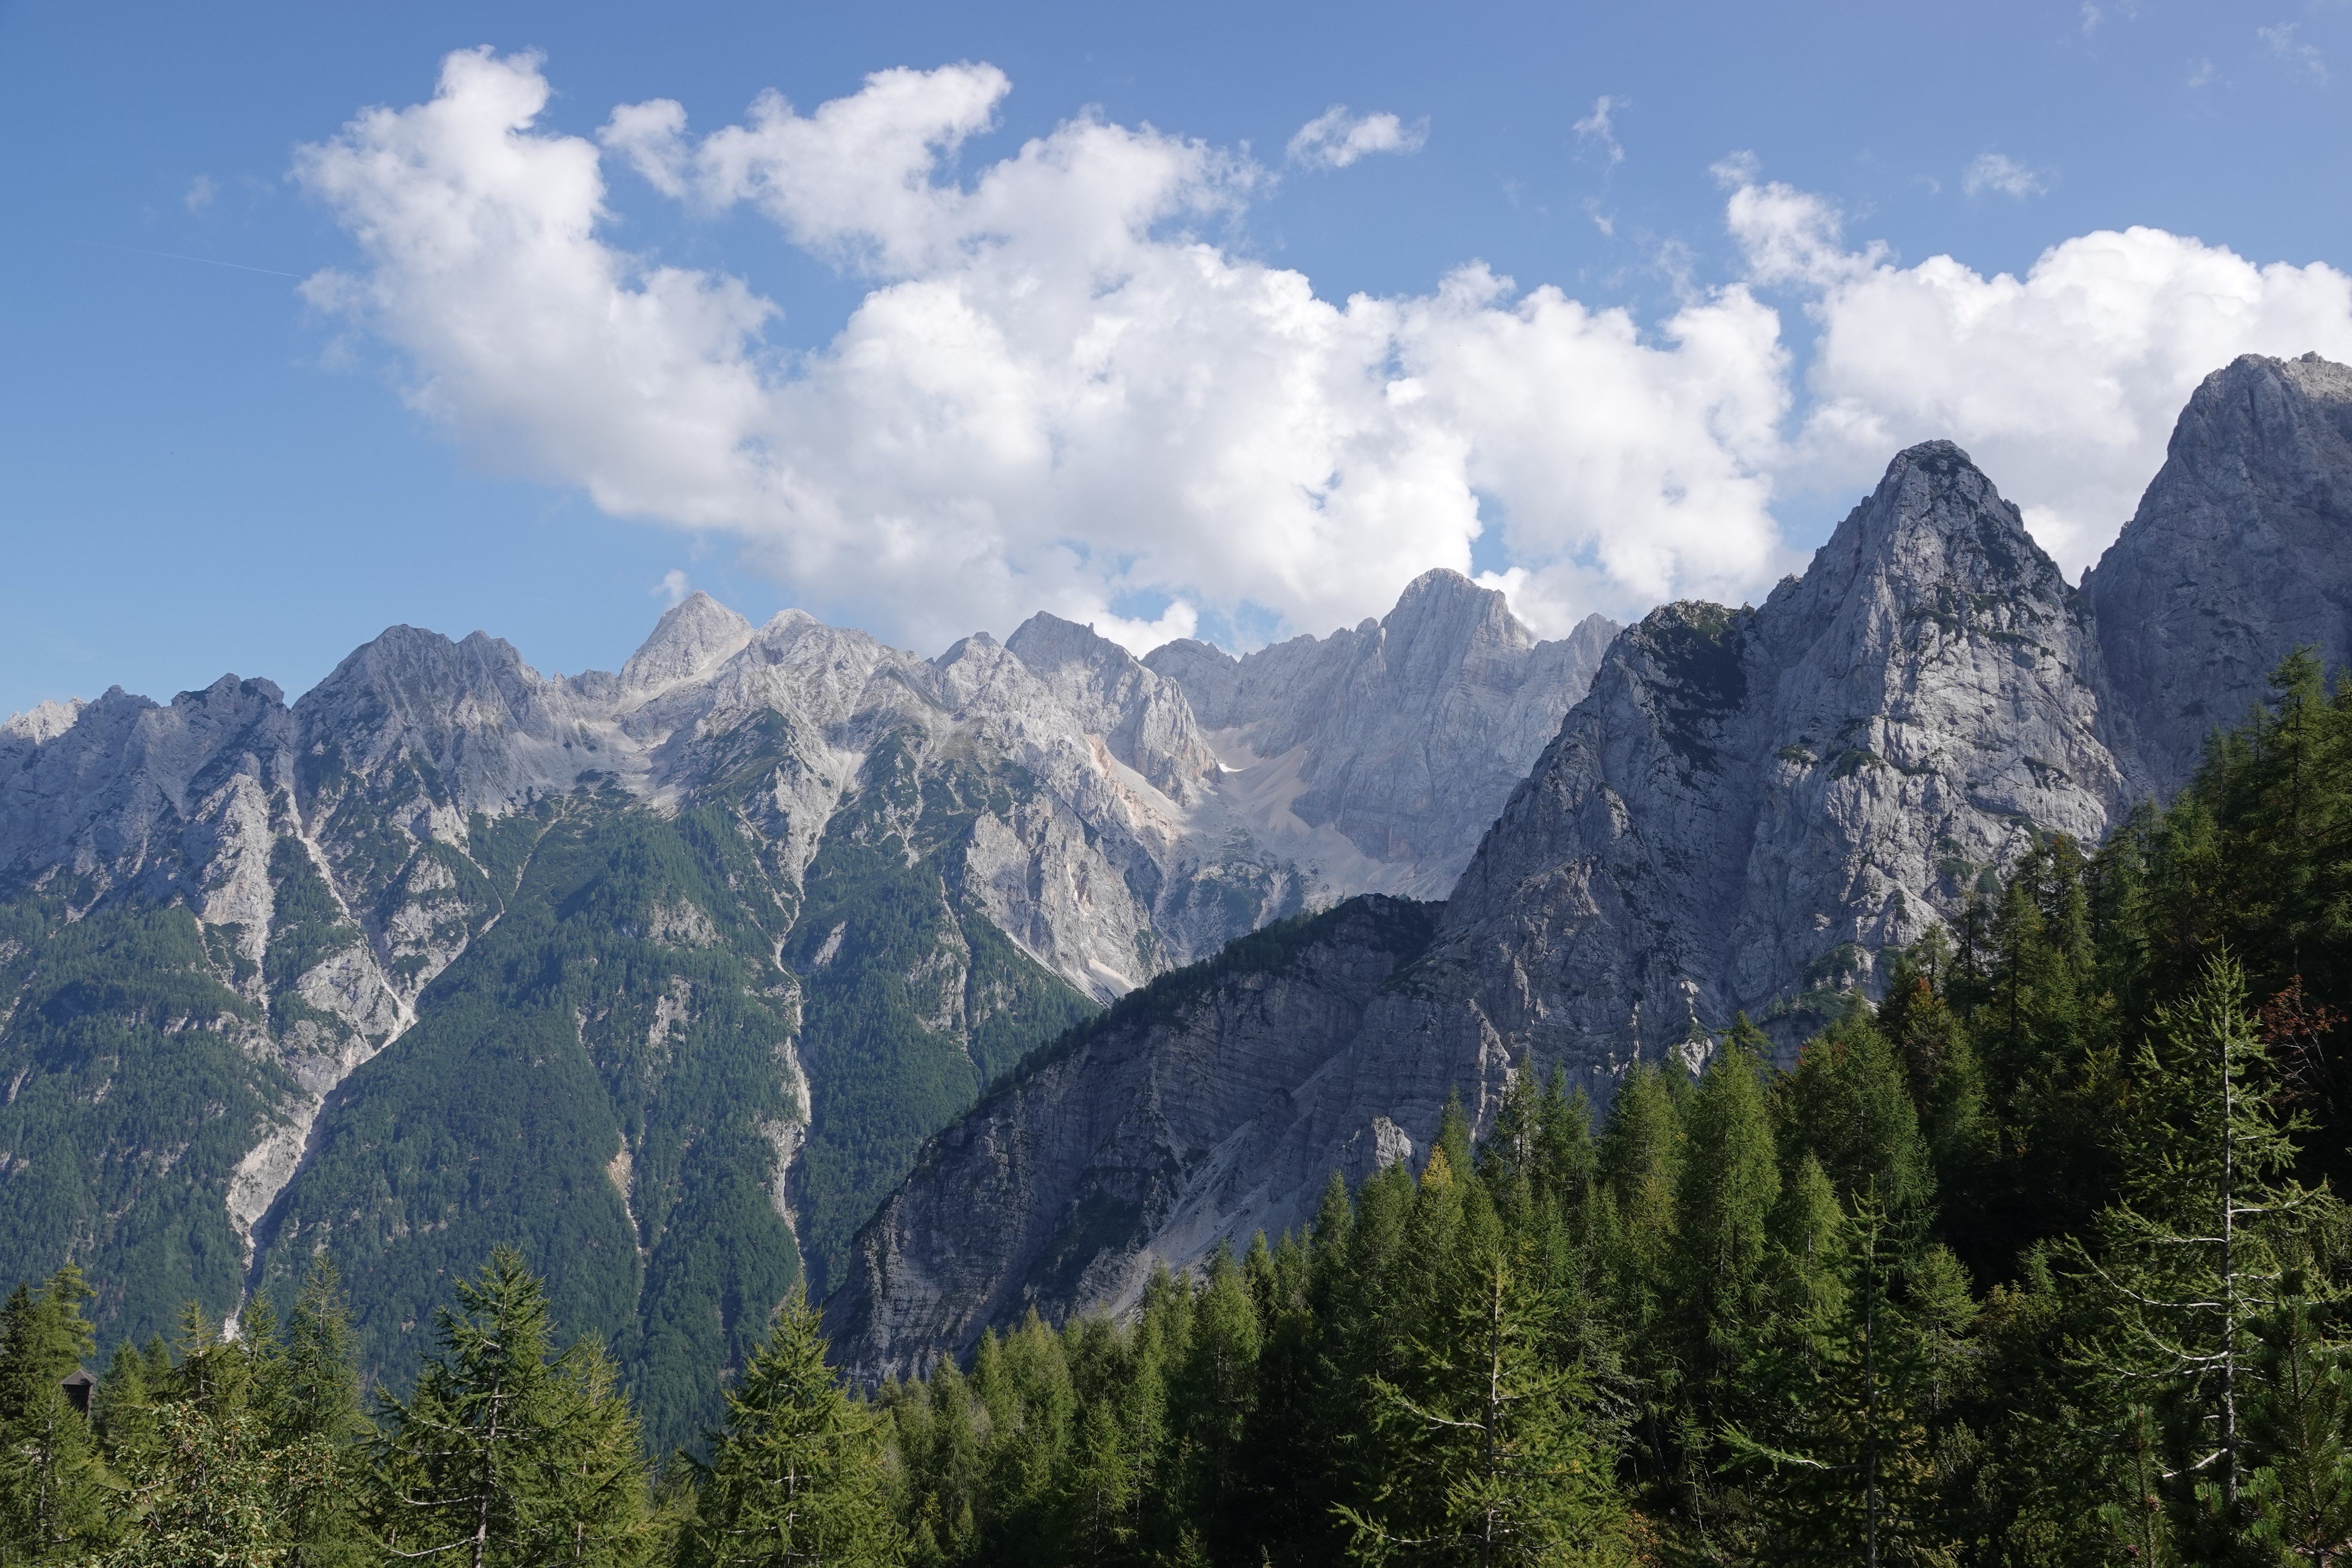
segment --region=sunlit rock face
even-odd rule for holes
[[[1421,899],[1443,898],[1467,864],[1496,810],[1557,731],[1562,715],[1583,695],[1617,625],[1596,614],[1563,639],[1539,642],[1510,612],[1504,595],[1442,569],[1415,579],[1388,616],[1320,637],[1298,637],[1237,658],[1189,638],[1156,648],[1143,662],[1181,684],[1230,773],[1226,788],[1260,833],[1332,872],[1350,890],[1383,890]]]
[[[2192,774],[2211,730],[2234,726],[2268,693],[2267,679],[2284,655],[2308,644],[2332,671],[2352,660],[2352,369],[2308,354],[2288,361],[2245,355],[2201,383],[2175,426],[2166,462],[2117,540],[2084,582],[2097,618],[2112,705],[2133,783],[2142,793],[2169,794]]]

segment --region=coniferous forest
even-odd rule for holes
[[[16,1291],[0,1310],[0,1528],[6,1561],[110,1563],[1903,1563],[1907,1564],[2279,1563],[2352,1561],[2352,1225],[2338,1194],[2351,1179],[2352,689],[2299,655],[2278,670],[2274,703],[2213,743],[2196,782],[2165,808],[2143,807],[2097,847],[2047,837],[1940,934],[1891,959],[1879,1004],[1856,998],[1781,1071],[1759,1030],[1735,1019],[1696,1079],[1674,1065],[1636,1067],[1602,1113],[1532,1060],[1482,1138],[1455,1110],[1424,1158],[1327,1194],[1312,1226],[1153,1284],[1129,1320],[1031,1321],[917,1382],[854,1393],[828,1368],[819,1319],[795,1293],[728,1384],[725,1425],[688,1451],[651,1454],[614,1359],[554,1320],[530,1259],[506,1249],[441,1303],[422,1371],[407,1388],[363,1388],[337,1278],[320,1259],[281,1323],[257,1301],[231,1331],[192,1310],[178,1340],[117,1351],[83,1413],[67,1379],[97,1353],[75,1268]]]

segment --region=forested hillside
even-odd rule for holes
[[[367,1417],[332,1268],[315,1268],[279,1331],[258,1302],[231,1344],[197,1311],[177,1344],[118,1354],[100,1384],[95,1426],[72,1413],[58,1380],[92,1348],[70,1268],[0,1311],[0,1506],[19,1554],[69,1558],[110,1541],[119,1563],[175,1562],[194,1539],[324,1563],[482,1543],[484,1563],[2273,1563],[2332,1561],[2352,1537],[2351,1217],[2344,1211],[2346,951],[2352,887],[2352,694],[2300,655],[2278,671],[2276,705],[2213,745],[2193,785],[2092,850],[2053,837],[1941,937],[1902,954],[1883,1006],[1856,1000],[1782,1072],[1741,1019],[1700,1075],[1644,1064],[1601,1117],[1557,1075],[1528,1062],[1483,1140],[1455,1110],[1424,1159],[1330,1191],[1308,1229],[1153,1284],[1130,1321],[1036,1321],[861,1403],[824,1368],[814,1315],[792,1299],[729,1393],[727,1420],[695,1461],[650,1459],[609,1352],[566,1315],[511,1252],[441,1299],[415,1391],[379,1387]]]

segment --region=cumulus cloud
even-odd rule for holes
[[[2245,352],[2290,356],[2311,351],[2352,361],[2352,277],[2324,264],[2257,266],[2227,249],[2154,228],[2085,234],[2047,249],[2023,275],[1983,275],[1944,255],[1906,268],[1864,252],[1810,263],[1822,291],[1808,308],[1821,331],[1806,376],[1811,405],[1773,473],[1784,485],[1808,489],[1870,483],[1894,450],[1926,438],[1958,441],[2021,508],[2038,540],[2071,574],[2092,563],[2129,515],[2159,465],[2178,412],[2200,379]],[[1818,236],[1822,220],[1813,216],[1802,232]]]
[[[1425,144],[1427,131],[1426,121],[1408,126],[1394,113],[1381,112],[1355,116],[1342,104],[1336,104],[1303,126],[1289,141],[1286,154],[1291,163],[1312,168],[1335,169],[1347,167],[1370,153],[1412,153]]]
[[[2046,193],[2047,187],[2039,174],[1999,153],[1988,152],[1973,159],[1963,174],[1963,190],[1972,196],[1989,191],[2018,199]]]
[[[1423,298],[1324,301],[1301,275],[1229,254],[1188,229],[1246,199],[1260,172],[1200,142],[1079,118],[955,183],[945,159],[992,118],[1007,83],[986,66],[877,74],[856,93],[803,114],[770,97],[743,123],[696,137],[674,103],[616,110],[598,143],[537,126],[550,89],[535,58],[453,54],[430,102],[369,111],[298,159],[297,174],[359,241],[362,266],[310,279],[307,297],[395,344],[412,368],[409,400],[491,461],[583,487],[606,511],[740,535],[747,555],[804,599],[911,643],[935,643],[1046,607],[1143,640],[1254,605],[1293,627],[1328,628],[1385,607],[1403,581],[1434,564],[1467,571],[1486,499],[1528,581],[1530,610],[1638,609],[1667,594],[1736,591],[1778,558],[1761,457],[1788,397],[1776,316],[1737,288],[1695,302],[1659,329],[1468,268]],[[607,241],[606,157],[708,212],[749,203],[802,245],[871,274],[875,284],[829,345],[784,363],[760,342],[773,308],[738,279],[645,263]]]
[[[648,590],[650,595],[663,598],[667,605],[674,607],[684,601],[692,590],[688,574],[680,569],[674,568],[666,572],[661,579]]]
[[[2197,378],[2245,350],[2352,356],[2352,281],[2325,266],[2259,268],[2225,250],[2147,229],[2086,236],[2052,249],[2023,278],[1983,277],[1946,257],[1902,268],[1822,196],[1763,179],[1752,157],[1717,166],[1745,275],[1654,323],[1465,266],[1423,295],[1324,300],[1305,279],[1204,239],[1265,182],[1247,157],[1164,132],[1084,116],[960,174],[967,144],[993,125],[1009,83],[986,65],[884,72],[807,113],[771,95],[739,123],[698,134],[668,100],[616,108],[595,141],[543,129],[549,86],[535,58],[451,55],[429,102],[368,111],[297,158],[297,176],[355,239],[358,265],[306,279],[306,298],[397,350],[411,405],[493,465],[582,488],[605,511],[731,537],[802,604],[919,647],[1052,609],[1137,647],[1234,621],[1318,631],[1386,609],[1402,583],[1432,565],[1470,571],[1474,540],[1505,563],[1486,578],[1547,632],[1596,608],[1630,616],[1670,596],[1751,597],[1794,563],[1773,516],[1776,495],[1868,483],[1900,444],[1946,435],[1971,448],[2071,569],[2109,537],[2158,464],[2171,418]],[[738,277],[659,265],[614,244],[606,180],[617,170],[706,215],[747,206],[867,287],[829,342],[788,355],[764,340],[775,308]],[[1819,339],[1801,367],[1761,289],[1791,292]]]

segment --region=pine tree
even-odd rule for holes
[[[362,1504],[369,1442],[376,1434],[362,1407],[355,1341],[338,1273],[325,1253],[317,1255],[295,1301],[281,1345],[257,1372],[256,1397],[268,1445],[280,1449],[312,1439],[322,1445],[321,1475],[315,1485],[294,1489],[285,1511],[289,1568],[351,1568],[375,1560],[365,1540]],[[250,1329],[239,1336],[249,1342],[262,1336]]]
[[[1061,1341],[1032,1309],[1018,1330],[1003,1336],[985,1331],[975,1352],[970,1382],[985,1421],[981,1488],[987,1505],[977,1512],[980,1527],[976,1551],[982,1559],[1028,1550],[1052,1531],[1059,1479],[1072,1436],[1076,1401]]]
[[[977,1400],[952,1358],[941,1358],[927,1382],[885,1387],[882,1403],[890,1415],[904,1476],[898,1512],[909,1531],[909,1555],[917,1564],[943,1564],[966,1561],[977,1545],[978,1510],[985,1505]]]
[[[1744,1331],[1761,1310],[1769,1217],[1780,1196],[1780,1178],[1758,1062],[1741,1050],[1720,1054],[1701,1080],[1687,1114],[1686,1151],[1676,1189],[1673,1268],[1677,1325],[1686,1347],[1685,1363],[1706,1399],[1736,1376]]]
[[[1629,1073],[1610,1110],[1598,1151],[1597,1173],[1609,1201],[1594,1217],[1594,1244],[1601,1251],[1610,1315],[1626,1336],[1628,1373],[1640,1392],[1636,1428],[1646,1454],[1647,1479],[1660,1479],[1680,1469],[1683,1446],[1676,1418],[1680,1370],[1663,1321],[1670,1299],[1677,1189],[1685,1151],[1681,1112],[1666,1073],[1651,1064],[1637,1064]]]
[[[1904,1276],[1916,1262],[1904,1253],[1905,1226],[1895,1224],[1874,1189],[1857,1194],[1853,1215],[1832,1231],[1837,1289],[1810,1290],[1810,1307],[1776,1324],[1758,1361],[1758,1418],[1754,1426],[1728,1426],[1723,1434],[1737,1466],[1755,1482],[1759,1529],[1751,1552],[1757,1563],[1808,1563],[1847,1558],[1869,1568],[1895,1562],[1937,1561],[1954,1543],[1942,1536],[1930,1435],[1926,1423],[1934,1374],[1919,1323],[1897,1299]],[[1814,1172],[1800,1172],[1801,1206],[1817,1211],[1822,1197]]]
[[[1129,1447],[1135,1433],[1128,1421],[1122,1396],[1134,1379],[1130,1348],[1120,1332],[1105,1318],[1090,1317],[1069,1325],[1063,1337],[1079,1405],[1076,1427],[1063,1469],[1055,1531],[1063,1562],[1094,1564],[1123,1561],[1136,1535],[1135,1489],[1140,1475]]]
[[[1907,1217],[1921,1213],[1935,1193],[1933,1170],[1903,1066],[1858,999],[1852,1007],[1801,1052],[1797,1068],[1783,1084],[1784,1135],[1790,1147],[1812,1152],[1847,1203],[1868,1189],[1892,1212]]]
[[[1671,1305],[1659,1324],[1669,1337],[1682,1393],[1675,1425],[1685,1506],[1702,1521],[1718,1506],[1707,1485],[1715,1435],[1724,1425],[1739,1420],[1746,1405],[1744,1369],[1755,1322],[1767,1308],[1768,1221],[1780,1194],[1780,1179],[1758,1060],[1740,1044],[1719,1053],[1693,1095],[1686,1116],[1685,1154],[1677,1185],[1670,1268]]]
[[[466,1563],[473,1568],[545,1563],[615,1563],[639,1556],[646,1543],[646,1478],[625,1404],[612,1386],[610,1363],[596,1345],[581,1343],[556,1361],[549,1356],[551,1328],[543,1288],[512,1248],[497,1249],[475,1280],[457,1282],[458,1306],[436,1311],[436,1352],[426,1363],[407,1400],[384,1399],[385,1429],[375,1444],[377,1486],[373,1507],[376,1531],[393,1556]]]
[[[350,1494],[354,1479],[348,1441],[340,1444],[270,1406],[275,1385],[287,1368],[285,1350],[267,1304],[255,1302],[228,1338],[193,1302],[186,1310],[176,1358],[157,1363],[137,1357],[123,1367],[133,1386],[110,1392],[108,1426],[117,1467],[128,1479],[134,1502],[124,1540],[105,1560],[110,1568],[156,1568],[190,1562],[285,1564],[298,1562],[370,1561],[351,1519]],[[323,1532],[309,1526],[322,1518],[339,1519],[342,1527]],[[132,1398],[144,1403],[134,1420],[127,1407]]]
[[[1182,1478],[1179,1484],[1190,1511],[1213,1530],[1224,1523],[1235,1509],[1246,1484],[1237,1468],[1243,1437],[1255,1409],[1256,1378],[1265,1339],[1257,1304],[1244,1268],[1222,1245],[1213,1254],[1195,1294],[1187,1343],[1171,1368],[1169,1387],[1171,1424],[1176,1438]]]
[[[2352,1538],[2352,1347],[2327,1336],[2309,1289],[2299,1281],[2289,1281],[2283,1308],[2267,1316],[2258,1328],[2257,1387],[2246,1420],[2249,1454],[2254,1467],[2246,1487],[2255,1535],[2291,1561],[2321,1562],[2344,1553]]]

